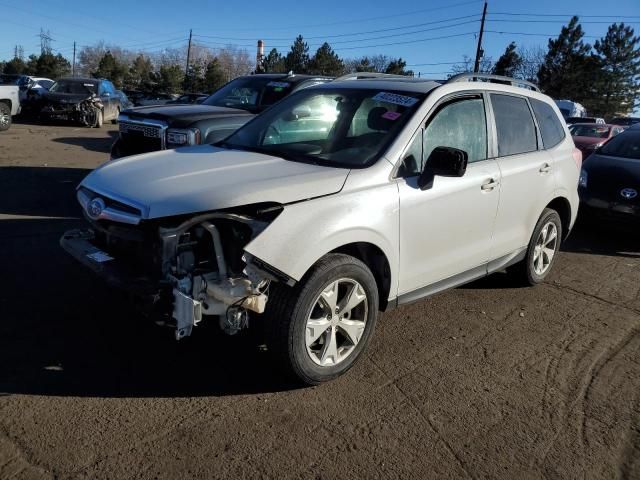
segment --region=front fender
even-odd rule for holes
[[[349,192],[345,192],[285,206],[283,212],[258,236],[245,247],[246,251],[297,281],[301,280],[305,273],[324,255],[345,245],[361,242],[372,244],[380,249],[386,256],[390,267],[391,279],[390,299],[397,297],[398,267],[399,262],[397,249],[399,230],[399,204],[397,188],[393,183],[372,188]]]

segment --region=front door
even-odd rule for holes
[[[400,301],[407,300],[440,282],[444,283],[466,275],[477,276],[486,272],[486,264],[490,259],[493,227],[498,207],[500,191],[500,171],[496,161],[488,156],[488,137],[484,98],[481,94],[450,98],[440,104],[428,120],[424,129],[417,132],[409,148],[403,156],[404,163],[398,181],[400,201],[400,276],[399,285]],[[467,152],[469,161],[465,174],[461,177],[435,177],[432,188],[422,191],[418,186],[418,176],[431,152],[438,146],[454,147]]]

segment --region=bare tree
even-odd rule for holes
[[[536,45],[538,46],[526,47],[522,47],[518,48],[518,53],[522,59],[522,62],[516,72],[516,77],[527,81],[537,82],[537,74],[541,66],[544,62],[546,51],[543,47]]]
[[[463,55],[463,61],[457,64],[453,65],[451,69],[454,75],[462,73],[473,72],[474,70],[474,65],[475,61],[467,55]],[[482,57],[479,64],[479,73],[490,73],[493,68],[493,61],[491,57]]]

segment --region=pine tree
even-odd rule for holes
[[[142,54],[139,54],[132,63],[126,76],[125,80],[125,84],[128,88],[146,90],[151,88],[153,70],[153,66],[150,58],[146,57]]]
[[[284,59],[282,55],[278,51],[275,47],[264,58],[262,63],[263,69],[265,73],[285,73],[286,69]]]
[[[308,72],[309,62],[309,48],[307,43],[303,39],[302,35],[298,35],[284,61],[286,70],[289,71],[300,74]]]
[[[98,65],[98,69],[93,74],[94,77],[99,78],[104,78],[112,81],[117,88],[122,88],[125,76],[127,73],[127,66],[117,61],[110,51],[107,51],[103,56]]]
[[[8,74],[22,74],[26,72],[27,66],[22,59],[18,57],[14,57],[14,58],[6,63],[3,70],[3,73]]]
[[[538,82],[541,89],[547,94],[556,99],[569,99],[585,104],[593,97],[594,79],[599,74],[598,61],[590,54],[591,46],[583,42],[584,33],[579,23],[578,17],[574,16],[567,26],[563,26],[557,39],[550,39],[548,43],[548,51],[538,73]]]
[[[640,73],[640,38],[634,35],[634,30],[623,23],[617,24],[615,23],[609,26],[607,33],[603,38],[595,42],[594,48],[599,57],[601,68],[600,78],[597,84],[595,99],[599,101],[594,105],[592,113],[600,116],[607,117],[628,114],[634,109],[640,97],[639,92],[640,86],[638,80]]]
[[[309,69],[309,73],[322,75],[337,76],[341,75],[344,71],[344,63],[326,41],[317,51],[313,58],[310,60]]]
[[[496,75],[500,75],[510,77],[515,77],[521,68],[523,60],[517,51],[517,48],[515,42],[511,42],[507,47],[501,57],[496,62],[491,72]]]
[[[413,71],[409,70],[405,70],[406,62],[401,58],[390,61],[386,68],[384,73],[398,75],[402,75],[413,76]]]
[[[207,93],[210,93],[218,89],[226,83],[226,76],[224,71],[218,59],[214,57],[207,65],[205,72],[203,86],[204,87],[200,90]]]

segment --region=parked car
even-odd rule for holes
[[[205,94],[189,93],[188,94],[184,94],[178,97],[177,99],[167,102],[167,104],[200,104],[209,96]]]
[[[176,99],[177,95],[165,93],[150,93],[137,98],[136,106],[145,106],[164,105]]]
[[[120,100],[112,83],[105,79],[70,77],[58,80],[43,97],[44,104],[40,112],[41,120],[64,120],[78,122],[91,127],[99,127],[106,121],[116,122],[121,109]]]
[[[605,124],[605,120],[603,118],[597,117],[570,117],[565,119],[567,125],[571,125],[577,123],[582,123],[601,124]]]
[[[617,125],[585,123],[577,123],[569,126],[569,130],[573,137],[574,143],[578,149],[580,149],[583,155],[583,160],[585,159],[609,139],[624,131],[625,127]]]
[[[152,297],[151,304],[175,320],[177,340],[191,333],[196,324],[216,316],[222,330],[231,335],[249,326],[264,325],[268,346],[289,372],[310,385],[329,380],[347,371],[362,353],[373,332],[379,311],[416,300],[509,267],[528,285],[540,283],[548,276],[560,245],[572,227],[578,210],[577,187],[581,158],[554,102],[528,82],[481,74],[461,74],[443,83],[428,80],[387,78],[331,82],[297,91],[262,113],[221,142],[137,156],[104,164],[82,180],[76,195],[92,228],[65,232],[60,243],[74,257],[110,282]],[[472,81],[486,78],[500,83]]]
[[[0,131],[6,131],[11,127],[12,121],[12,117],[20,113],[19,90],[18,85],[0,85]]]
[[[132,103],[124,92],[120,90],[116,90],[116,95],[119,97],[120,101],[120,107],[121,111],[131,108],[133,108],[133,103]]]
[[[569,100],[554,100],[559,109],[564,119],[571,118],[581,118],[586,116],[587,112],[584,106],[579,103]]]
[[[631,127],[606,143],[589,157],[582,167],[579,184],[579,191],[581,203],[581,212],[588,216],[640,223],[640,128]]]
[[[111,154],[112,159],[135,154],[196,144],[213,143],[229,135],[256,115],[281,99],[294,92],[312,85],[328,82],[332,78],[304,75],[270,74],[259,74],[236,78],[212,94],[199,105],[167,105],[143,108],[137,108],[122,113],[119,118],[120,130],[119,135],[112,147]]]
[[[609,123],[627,127],[633,125],[640,123],[640,117],[614,117]]]

